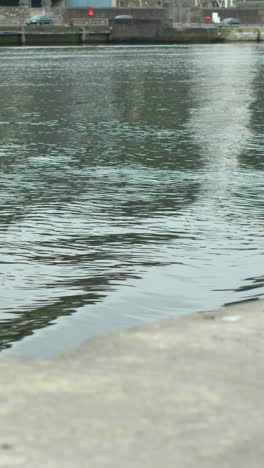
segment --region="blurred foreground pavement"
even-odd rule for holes
[[[117,332],[91,339],[75,350],[62,354],[51,360],[41,361],[22,358],[0,357],[0,466],[4,468],[14,467],[53,468],[135,467],[224,468],[263,468],[264,458],[264,301],[255,301],[213,311],[164,320],[122,332]]]

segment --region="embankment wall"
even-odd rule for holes
[[[136,20],[120,22],[111,19],[108,26],[93,27],[90,25],[84,27],[56,26],[36,26],[28,27],[10,26],[0,27],[0,46],[16,45],[41,45],[45,46],[66,44],[73,45],[96,43],[112,44],[119,43],[139,43],[143,44],[152,43],[203,43],[226,42],[257,42],[264,41],[264,26],[239,27],[225,28],[219,28],[212,25],[207,26],[203,25],[194,27],[187,27],[180,24],[178,28],[173,28],[166,25],[157,20]]]

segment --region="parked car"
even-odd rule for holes
[[[129,15],[119,15],[113,18],[116,20],[132,20],[133,18],[133,16]]]
[[[219,26],[236,26],[241,24],[241,23],[240,19],[236,18],[226,18],[222,20],[219,24]]]
[[[49,15],[39,15],[28,19],[28,20],[25,21],[25,24],[29,25],[40,24],[52,24],[54,23],[52,17]]]

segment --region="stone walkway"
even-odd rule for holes
[[[91,339],[75,350],[60,355],[49,361],[36,361],[29,359],[4,357],[0,359],[1,384],[0,413],[0,468],[18,467],[47,468],[112,468],[158,467],[189,468],[263,468],[264,452],[263,436],[264,432],[264,301],[256,301],[214,311],[165,320],[148,325]]]

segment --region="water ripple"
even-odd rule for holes
[[[2,83],[5,87],[0,118],[0,241],[0,254],[2,287],[0,345],[4,349],[41,328],[58,328],[59,318],[85,311],[87,335],[177,314],[263,296],[263,253],[264,195],[262,146],[263,136],[262,76],[258,59],[261,51],[251,45],[241,50],[239,45],[222,48],[207,47],[101,48],[51,49],[11,50],[11,57],[1,51]],[[219,93],[218,105],[207,97]],[[233,64],[239,52],[242,59]],[[64,347],[69,346],[69,338],[65,339]]]

